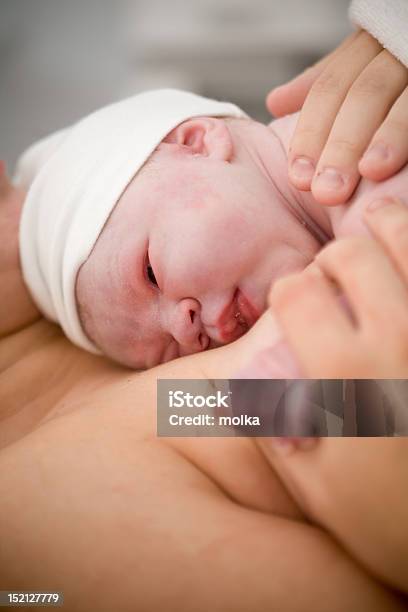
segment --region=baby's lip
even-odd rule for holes
[[[248,327],[252,327],[259,318],[261,313],[259,311],[244,293],[240,290],[238,290],[237,303],[238,309],[245,321]]]
[[[233,341],[245,333],[251,327],[252,327],[260,315],[258,311],[243,292],[237,288],[230,302],[224,308],[219,317],[215,326],[217,333],[217,339],[224,343],[228,343]]]

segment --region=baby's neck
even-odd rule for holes
[[[287,199],[290,204],[299,210],[300,214],[306,216],[305,222],[308,218],[318,225],[319,229],[327,236],[326,240],[333,238],[333,230],[331,220],[330,212],[315,200],[311,192],[301,192],[291,185],[288,176],[287,165],[288,153],[292,136],[295,129],[298,117],[298,113],[277,120],[271,123],[268,127],[280,142],[282,153],[285,159],[286,171],[284,175],[280,173],[280,183],[285,190]]]
[[[333,232],[330,211],[317,203],[310,192],[301,192],[292,186],[288,177],[287,159],[290,142],[296,123],[298,114],[279,119],[266,126],[253,122],[251,139],[256,148],[258,159],[274,185],[286,202],[294,217],[322,244],[333,238]]]

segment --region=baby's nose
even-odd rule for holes
[[[204,350],[209,346],[209,338],[203,328],[201,320],[201,308],[200,304],[197,300],[190,298],[185,298],[176,303],[171,322],[171,332],[173,336],[182,348],[181,354],[187,354]]]

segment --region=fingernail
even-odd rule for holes
[[[275,345],[268,349],[264,349],[264,358],[269,368],[270,374],[270,378],[277,378],[294,379],[302,377],[302,372],[296,358],[287,341],[283,339],[277,341]]]
[[[270,445],[273,451],[277,454],[283,456],[287,456],[295,451],[295,443],[293,438],[276,437],[270,439]]]
[[[291,177],[297,180],[307,181],[311,181],[314,175],[315,167],[313,163],[309,158],[305,157],[297,157],[292,161],[290,169]]]
[[[386,161],[390,156],[390,150],[388,146],[381,143],[376,143],[369,148],[363,156],[362,161],[366,162],[379,163]]]
[[[303,437],[301,438],[297,438],[296,442],[298,450],[309,450],[315,447],[317,443],[319,438],[315,437]]]
[[[259,352],[242,368],[234,374],[233,378],[248,379],[294,379],[302,377],[302,372],[287,342],[283,340],[279,340],[276,344]]]
[[[331,191],[338,191],[343,189],[346,183],[344,176],[340,172],[334,168],[329,167],[318,173],[314,181],[313,187],[318,187],[319,189]]]
[[[375,200],[371,202],[370,203],[367,207],[366,210],[368,212],[373,212],[390,204],[396,203],[394,202],[396,201],[392,198],[383,198],[381,199]]]
[[[287,456],[291,454],[297,450],[301,450],[305,451],[311,449],[317,444],[318,438],[312,437],[276,437],[274,438],[270,438],[270,444],[272,448],[275,453],[282,456]]]

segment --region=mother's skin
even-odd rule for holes
[[[2,297],[0,305],[0,589],[64,591],[66,610],[204,610],[355,611],[403,610],[392,593],[373,580],[324,531],[308,524],[253,442],[246,439],[157,439],[155,435],[155,383],[157,377],[228,377],[242,365],[240,356],[249,354],[255,334],[262,334],[265,317],[252,332],[232,345],[169,363],[143,374],[131,373],[71,346],[56,327],[38,317],[19,279],[18,258],[12,228],[17,222],[21,196],[3,181],[0,186],[0,277]]]

